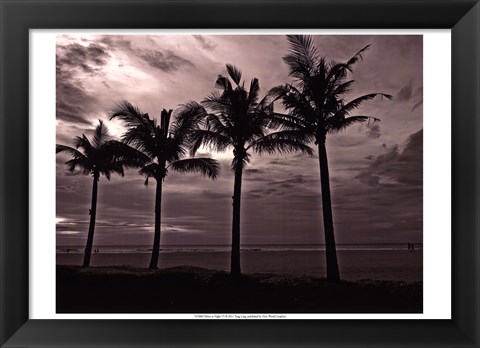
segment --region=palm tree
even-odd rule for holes
[[[323,216],[326,251],[327,279],[335,282],[341,280],[337,260],[332,211],[326,143],[327,134],[336,133],[354,124],[380,120],[374,117],[361,115],[350,116],[361,104],[376,97],[393,98],[385,93],[370,93],[356,98],[347,102],[344,97],[351,89],[354,81],[348,79],[348,73],[352,71],[353,65],[362,59],[362,55],[371,45],[364,47],[345,63],[327,61],[326,57],[319,56],[311,36],[289,35],[288,39],[290,46],[289,54],[283,58],[288,65],[295,82],[273,88],[269,93],[274,100],[281,99],[284,107],[288,111],[288,115],[284,115],[283,130],[287,130],[301,134],[301,138],[317,145],[319,158]]]
[[[74,138],[75,148],[64,145],[56,144],[56,153],[66,153],[73,158],[64,163],[72,173],[77,167],[81,169],[84,175],[92,175],[93,179],[93,185],[91,203],[91,207],[89,211],[90,221],[86,246],[84,256],[83,267],[88,267],[90,262],[94,233],[96,216],[98,183],[101,175],[104,175],[109,181],[112,173],[116,173],[124,177],[124,167],[134,165],[134,160],[130,160],[132,153],[121,143],[111,139],[107,128],[100,119],[99,123],[96,127],[91,141],[83,134]],[[77,150],[82,148],[82,151]]]
[[[117,118],[123,121],[127,129],[122,138],[123,142],[141,152],[147,160],[138,173],[146,177],[145,183],[147,187],[149,178],[154,178],[156,182],[155,211],[155,224],[152,254],[149,269],[158,269],[158,263],[160,247],[161,227],[161,212],[162,186],[169,170],[185,173],[190,172],[196,172],[213,179],[217,178],[219,171],[219,164],[216,160],[209,158],[184,158],[188,152],[191,145],[191,132],[197,128],[199,119],[194,117],[183,117],[170,124],[172,110],[162,110],[159,123],[149,117],[148,113],[142,113],[139,108],[124,100],[115,106],[111,114],[111,119]]]
[[[215,87],[222,90],[213,92],[199,104],[195,102],[186,103],[179,113],[179,117],[185,117],[185,115],[195,115],[204,119],[204,128],[196,130],[192,133],[195,141],[191,151],[193,155],[201,145],[220,151],[225,151],[228,147],[233,149],[232,168],[234,175],[232,234],[231,263],[231,274],[235,276],[240,275],[240,211],[242,178],[243,170],[250,159],[250,151],[258,153],[286,153],[294,151],[299,151],[312,155],[313,151],[301,141],[300,136],[294,137],[289,137],[289,131],[281,132],[268,132],[281,124],[283,119],[276,116],[273,110],[273,105],[266,97],[259,101],[259,82],[257,78],[251,80],[249,91],[245,90],[244,83],[240,81],[242,75],[239,69],[227,63],[227,71],[235,86],[233,86],[228,77],[218,76]]]

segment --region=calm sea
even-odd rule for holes
[[[318,251],[325,250],[325,245],[321,244],[314,245],[310,244],[281,244],[273,245],[261,244],[242,245],[242,251],[276,252],[283,251]],[[229,252],[231,247],[228,245],[193,245],[189,246],[183,245],[165,245],[161,247],[161,253],[196,252]],[[92,248],[100,253],[109,254],[120,254],[124,253],[133,254],[151,253],[151,246],[145,245],[97,245]],[[337,250],[358,250],[369,251],[408,250],[408,243],[396,243],[394,244],[337,244]],[[57,246],[56,250],[57,254],[72,253],[83,253],[85,246]],[[414,244],[416,250],[423,250],[423,244],[421,243]]]

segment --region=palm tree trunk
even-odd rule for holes
[[[153,247],[152,251],[152,255],[149,267],[149,269],[158,269],[158,263],[160,247],[161,225],[161,211],[162,191],[162,187],[163,179],[159,177],[156,181],[156,185],[155,208],[155,226]]]
[[[97,197],[99,175],[94,173],[93,178],[93,185],[91,202],[90,215],[90,221],[86,247],[84,252],[84,256],[83,267],[89,267],[90,263],[91,254],[93,243],[94,231],[95,227],[96,215]]]
[[[238,164],[235,169],[234,189],[233,200],[233,209],[232,232],[232,238],[231,261],[231,274],[236,276],[241,274],[240,261],[240,213],[241,191],[242,178],[243,170],[242,166]]]
[[[331,199],[329,180],[328,162],[325,141],[318,143],[320,173],[322,197],[322,203],[326,253],[327,277],[327,281],[338,282],[340,279],[339,270],[337,258],[334,231],[332,212]]]

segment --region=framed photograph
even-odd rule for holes
[[[480,5],[476,2],[340,2],[183,2],[128,1],[1,2],[1,239],[1,346],[262,346],[478,346],[478,155],[479,35]]]

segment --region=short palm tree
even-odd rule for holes
[[[354,81],[348,79],[348,74],[360,59],[369,46],[364,47],[345,63],[327,61],[326,57],[319,56],[311,36],[291,35],[287,37],[290,44],[290,53],[283,58],[290,68],[290,74],[296,81],[292,84],[286,84],[274,88],[269,92],[274,100],[281,99],[284,107],[288,112],[284,117],[282,129],[301,134],[301,139],[317,145],[319,158],[323,216],[326,251],[327,279],[331,281],[340,281],[340,276],[337,259],[332,212],[326,144],[327,134],[337,133],[354,124],[380,120],[378,118],[362,115],[351,115],[361,104],[376,97],[391,99],[391,96],[383,93],[370,93],[346,102],[345,96],[351,89]]]
[[[226,67],[228,74],[235,85],[233,86],[228,77],[218,76],[215,87],[222,90],[213,92],[199,104],[195,102],[186,103],[179,113],[179,117],[185,117],[185,115],[198,115],[204,119],[204,127],[193,132],[195,142],[192,149],[193,155],[201,145],[219,151],[224,151],[228,148],[233,149],[232,169],[234,174],[232,234],[231,263],[231,274],[236,276],[241,274],[240,261],[240,212],[242,177],[243,170],[250,160],[250,152],[263,153],[288,153],[294,151],[299,151],[312,155],[312,149],[303,143],[299,137],[289,137],[288,131],[282,132],[272,132],[273,129],[282,123],[283,119],[276,116],[273,110],[273,105],[266,97],[259,101],[259,82],[257,78],[252,79],[248,92],[241,81],[242,74],[239,69],[227,63]]]
[[[75,147],[71,147],[64,145],[56,144],[56,153],[66,153],[73,158],[64,163],[72,173],[78,166],[84,175],[92,175],[93,179],[93,185],[90,212],[90,222],[86,246],[84,256],[83,267],[89,267],[94,235],[96,215],[98,184],[101,174],[110,180],[112,172],[124,176],[124,168],[135,164],[136,158],[130,161],[132,154],[129,149],[120,142],[112,139],[109,134],[107,127],[99,119],[99,123],[96,127],[91,141],[83,134],[74,138]]]
[[[146,177],[145,184],[146,186],[150,177],[156,180],[155,212],[155,223],[152,255],[149,268],[154,269],[158,268],[158,263],[160,247],[162,186],[169,170],[180,172],[196,172],[215,180],[219,172],[219,164],[216,160],[209,158],[184,158],[188,153],[191,143],[191,132],[197,128],[199,120],[194,115],[177,120],[170,124],[172,110],[162,110],[160,118],[160,123],[150,118],[148,114],[141,112],[138,108],[127,101],[122,101],[115,106],[111,114],[111,118],[117,118],[123,121],[127,129],[122,137],[122,141],[142,153],[146,160],[138,172]]]

